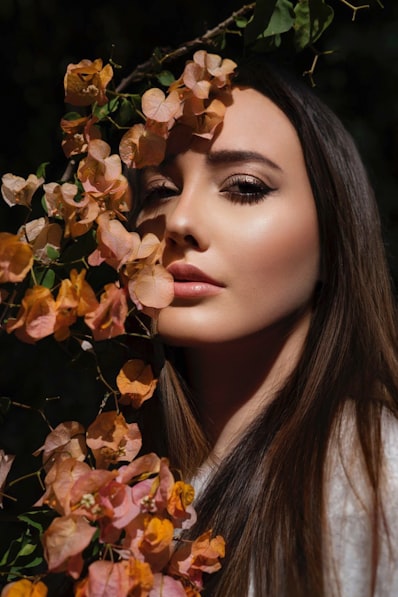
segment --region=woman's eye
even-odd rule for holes
[[[151,203],[156,203],[163,200],[178,194],[178,189],[172,187],[166,183],[161,184],[157,185],[143,189],[142,196],[143,201],[144,205]]]
[[[234,203],[256,203],[261,201],[273,191],[275,190],[256,177],[248,176],[237,176],[229,179],[225,182],[221,190],[222,194],[228,197],[228,199]]]

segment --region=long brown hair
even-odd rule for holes
[[[236,83],[256,88],[278,105],[294,125],[301,141],[308,173],[317,207],[321,242],[322,278],[308,335],[298,364],[274,400],[253,423],[231,454],[223,461],[197,504],[199,521],[194,534],[210,528],[226,537],[227,554],[221,571],[210,578],[206,594],[219,597],[241,597],[246,594],[251,574],[256,596],[321,596],[325,594],[323,560],[325,519],[324,494],[327,453],[338,449],[335,438],[348,402],[352,405],[359,449],[373,510],[372,563],[372,587],[376,577],[378,549],[378,529],[383,523],[383,508],[380,491],[381,451],[381,413],[384,406],[398,416],[398,371],[394,299],[383,247],[378,211],[366,172],[351,137],[334,114],[307,88],[271,67],[248,64],[241,68]],[[169,454],[173,465],[190,475],[203,459],[207,448],[191,400],[187,400],[178,380],[178,375],[168,363],[162,374],[160,393]]]

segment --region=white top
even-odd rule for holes
[[[369,492],[362,466],[353,417],[347,416],[341,427],[337,444],[341,446],[341,451],[335,450],[330,456],[327,474],[326,503],[328,530],[325,540],[326,563],[325,568],[325,580],[328,597],[368,597],[372,596],[371,587],[372,556],[371,551],[371,524]],[[390,551],[387,536],[381,521],[380,526],[380,555],[375,590],[372,597],[398,597],[398,421],[386,412],[382,419],[382,440],[385,460],[382,475],[382,492],[386,525],[389,531]],[[200,469],[196,477],[191,481],[197,495],[201,492],[215,467],[206,466]],[[254,597],[253,586],[249,587],[248,597]]]

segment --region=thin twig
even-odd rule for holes
[[[340,1],[351,9],[353,10],[352,22],[353,21],[355,21],[356,15],[358,10],[365,9],[369,9],[370,7],[370,5],[369,4],[357,6],[355,6],[352,4],[347,0],[340,0]]]
[[[249,3],[233,13],[226,19],[222,22],[202,35],[192,40],[182,43],[179,47],[172,51],[165,54],[162,58],[158,59],[153,55],[143,63],[137,66],[131,74],[121,80],[116,89],[117,94],[122,91],[131,83],[142,80],[146,74],[153,71],[154,67],[160,63],[165,63],[185,55],[194,48],[210,42],[213,38],[222,33],[231,25],[234,23],[235,19],[253,10],[256,3]]]

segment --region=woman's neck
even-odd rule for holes
[[[285,381],[297,363],[309,326],[310,314],[308,313],[292,325],[273,328],[235,342],[221,345],[209,345],[185,349],[185,355],[188,379],[196,399],[203,426],[213,446],[212,458],[221,459],[234,445],[256,416],[272,398]]]

